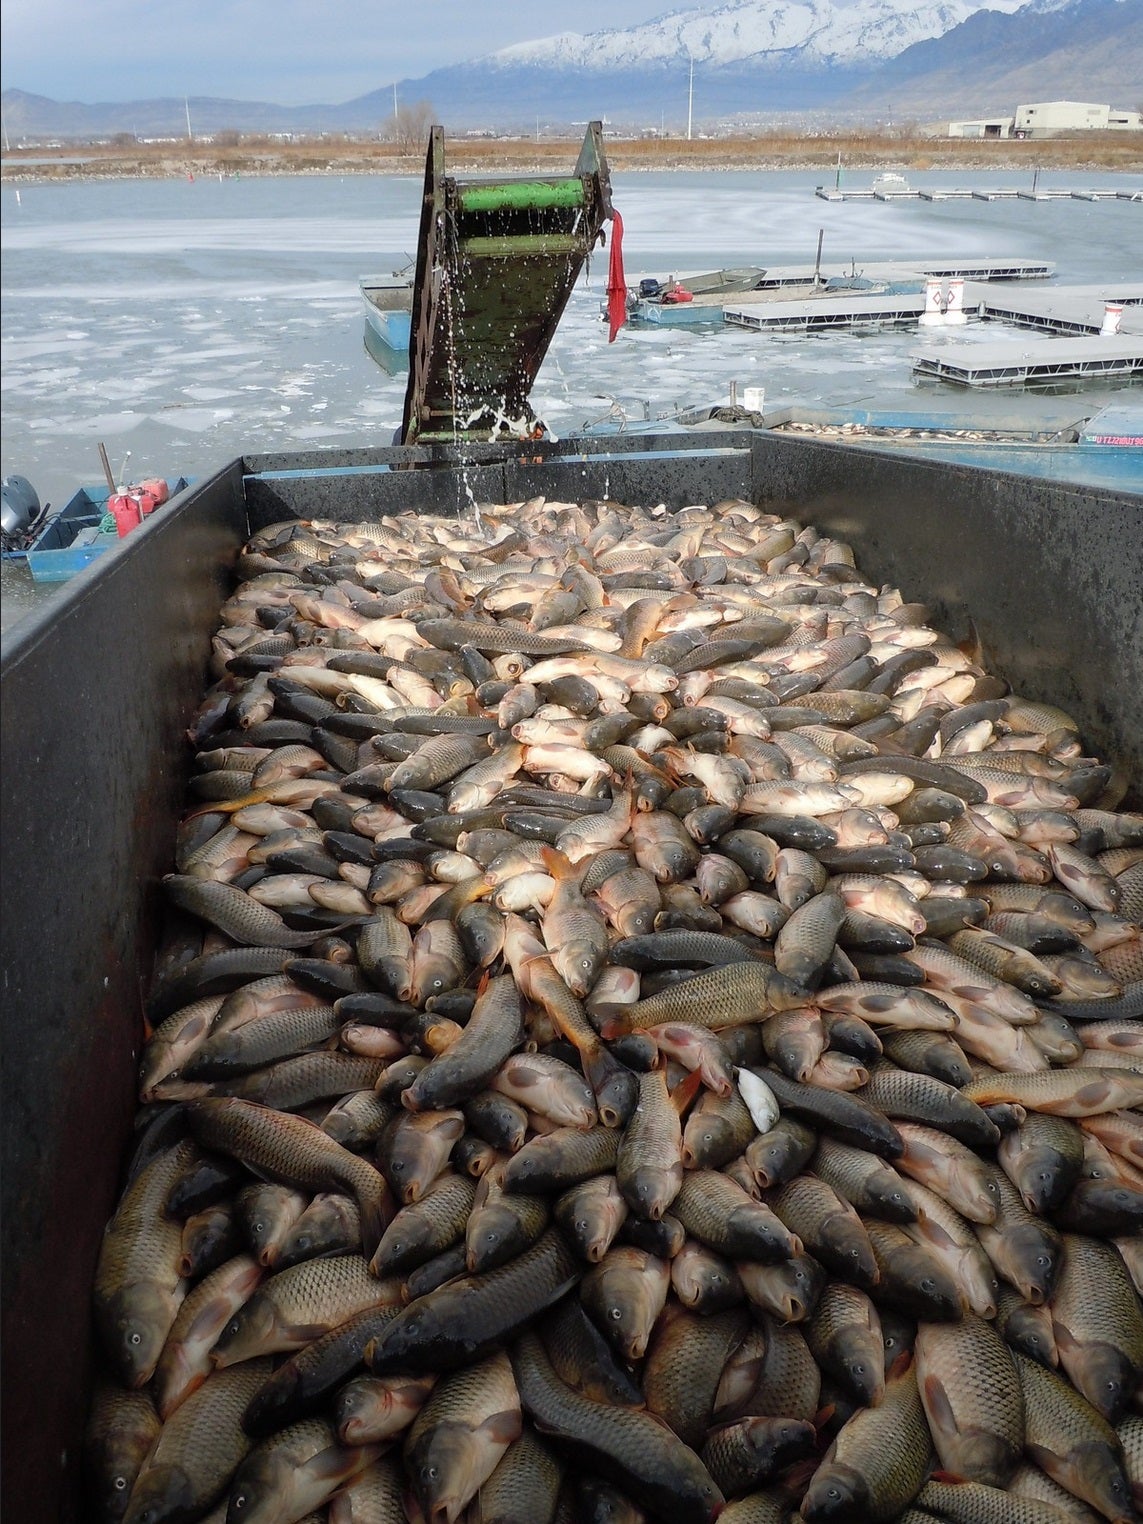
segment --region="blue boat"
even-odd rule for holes
[[[4,559],[25,562],[35,582],[63,582],[82,571],[102,554],[120,543],[118,532],[102,533],[100,526],[107,513],[109,487],[104,484],[81,487],[58,512],[49,515],[25,548],[5,550]],[[181,477],[166,481],[171,499],[189,485],[188,479]]]
[[[412,280],[408,277],[396,275],[392,277],[371,276],[362,278],[359,283],[365,311],[364,343],[369,355],[390,374],[398,374],[408,369],[411,332]]]

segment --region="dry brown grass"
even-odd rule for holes
[[[926,137],[907,130],[883,134],[845,129],[813,135],[782,130],[696,140],[607,138],[607,155],[613,171],[670,170],[834,169],[840,152],[844,169],[1023,169],[1045,168],[1137,172],[1143,170],[1143,135],[1123,132],[1079,133],[1050,140],[963,140]],[[283,143],[262,137],[225,135],[225,143],[75,145],[36,152],[33,164],[27,151],[0,159],[0,173],[5,181],[280,174],[421,173],[423,154],[402,152],[396,144],[332,138]],[[577,138],[474,140],[446,136],[446,162],[458,173],[566,173],[579,151]]]

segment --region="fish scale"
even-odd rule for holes
[[[658,1329],[648,1353],[643,1382],[650,1411],[661,1416],[684,1442],[697,1449],[711,1423],[719,1381],[730,1354],[743,1338],[750,1324],[747,1315],[738,1308],[704,1317],[678,1311]]]
[[[801,1508],[807,1524],[837,1518],[868,1519],[877,1524],[893,1519],[919,1493],[929,1462],[931,1447],[913,1366],[887,1383],[884,1398],[877,1408],[862,1409],[844,1425],[821,1466],[812,1479]],[[834,1497],[849,1501],[848,1513],[834,1503]]]
[[[644,1503],[673,1524],[711,1524],[725,1501],[696,1454],[665,1425],[638,1410],[610,1407],[585,1399],[563,1385],[553,1371],[535,1334],[526,1334],[515,1344],[513,1362],[523,1404],[541,1431],[567,1439],[590,1455],[593,1463],[605,1475],[614,1477],[638,1502]]]
[[[1025,1422],[1023,1396],[1013,1356],[990,1324],[973,1316],[954,1324],[922,1324],[918,1330],[916,1348],[918,1388],[941,1464],[946,1471],[986,1485],[1001,1487],[1012,1477],[1021,1456]]]
[[[166,1215],[165,1207],[172,1185],[195,1156],[194,1146],[185,1141],[159,1155],[132,1183],[104,1235],[95,1277],[95,1312],[109,1350],[129,1386],[140,1387],[150,1378],[185,1291],[180,1274],[181,1226]]]
[[[451,1374],[436,1385],[414,1421],[404,1445],[406,1464],[414,1488],[432,1520],[453,1521],[493,1472],[510,1445],[521,1433],[520,1399],[507,1355],[499,1353]]]
[[[640,1077],[637,1104],[620,1141],[616,1164],[616,1174],[620,1188],[631,1209],[639,1215],[658,1219],[671,1204],[682,1182],[682,1132],[678,1114],[671,1102],[664,1071],[657,1069]]]
[[[149,1524],[152,1519],[200,1517],[224,1492],[236,1468],[252,1446],[239,1421],[247,1405],[270,1373],[271,1363],[268,1359],[251,1359],[229,1370],[217,1371],[185,1401],[165,1425],[132,1490],[123,1524]]]

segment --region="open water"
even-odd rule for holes
[[[0,468],[30,478],[43,501],[63,503],[80,484],[101,480],[97,443],[104,441],[117,473],[129,451],[126,476],[202,477],[238,454],[257,450],[388,444],[399,424],[406,378],[388,376],[364,352],[358,279],[403,268],[416,252],[420,178],[352,176],[120,181],[5,187],[0,195],[2,422]],[[802,172],[615,174],[612,196],[624,219],[627,280],[729,266],[813,264],[819,229],[824,229],[824,262],[847,265],[952,255],[1052,260],[1060,282],[1143,280],[1143,203],[1056,201],[825,203],[812,190],[831,174]],[[600,318],[608,256],[600,250],[574,293],[533,392],[533,404],[558,436],[610,415],[667,417],[680,407],[726,401],[730,382],[765,387],[768,404],[789,401],[844,403],[917,394],[908,359],[917,333],[764,336],[741,330],[625,329],[611,346]],[[1044,172],[1039,186],[1138,188],[1143,176]],[[913,186],[1017,184],[1015,173],[908,173]],[[23,615],[34,597],[26,574],[4,565],[3,625]],[[957,341],[998,337],[997,324],[957,333]],[[873,175],[852,172],[845,183],[867,184]]]

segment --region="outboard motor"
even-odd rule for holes
[[[41,507],[37,493],[31,483],[23,476],[15,475],[2,480],[2,505],[0,509],[0,530],[2,534],[4,549],[22,548],[22,543],[41,515]]]

